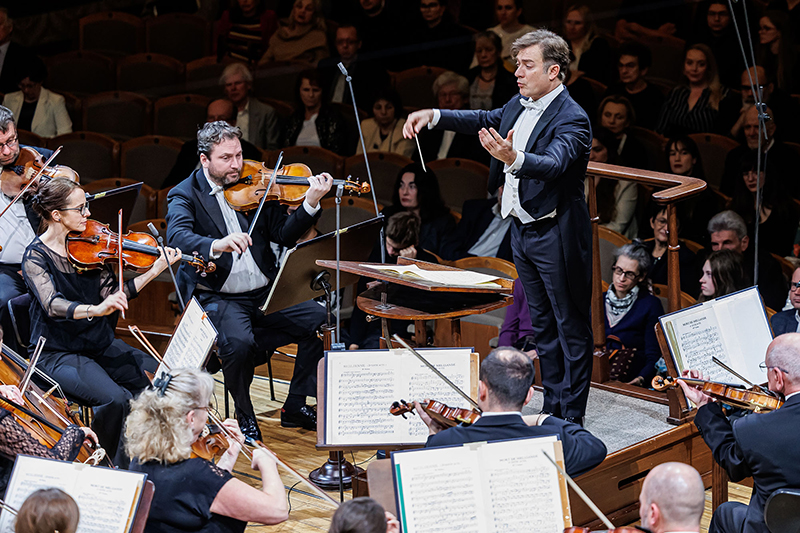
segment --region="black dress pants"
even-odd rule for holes
[[[4,344],[20,355],[25,355],[20,352],[21,348],[18,343],[16,337],[8,308],[8,301],[27,292],[27,288],[22,277],[19,273],[20,265],[14,265],[0,264],[0,326],[3,332],[2,338]]]

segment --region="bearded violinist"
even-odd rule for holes
[[[0,326],[6,335],[0,337],[8,347],[17,352],[20,351],[8,311],[8,301],[27,292],[20,272],[22,257],[27,246],[33,241],[39,226],[39,218],[30,207],[30,202],[16,202],[0,220],[0,289]],[[20,154],[20,148],[14,115],[8,108],[0,106],[0,167],[6,170],[15,166]],[[0,182],[0,212],[4,210],[25,185],[23,178],[16,179],[14,172],[6,172]],[[53,154],[50,150],[38,147],[32,147],[46,158]]]
[[[247,232],[254,214],[235,211],[225,200],[223,187],[237,182],[242,175],[243,165],[240,130],[223,121],[205,123],[197,135],[201,167],[172,189],[168,197],[167,229],[169,246],[194,250],[216,262],[216,271],[201,279],[192,269],[181,268],[178,277],[181,293],[187,298],[195,295],[217,329],[219,356],[226,384],[234,399],[236,414],[241,430],[246,435],[260,440],[261,436],[249,393],[257,357],[264,352],[266,344],[274,348],[294,342],[299,345],[288,396],[281,412],[281,426],[316,430],[316,412],[306,404],[306,396],[316,396],[316,364],[323,354],[323,346],[315,331],[326,320],[323,308],[312,300],[266,316],[258,309],[268,295],[271,281],[277,276],[276,259],[269,242],[293,247],[301,236],[313,226],[321,198],[330,190],[333,180],[327,173],[308,178],[310,185],[302,205],[289,215],[285,207],[274,201],[266,201],[251,237]]]
[[[788,333],[777,337],[769,345],[763,366],[766,370],[769,389],[785,396],[785,403],[779,409],[766,413],[752,414],[733,421],[726,416],[720,404],[704,393],[679,379],[679,383],[687,398],[698,406],[695,423],[717,462],[726,470],[731,480],[737,482],[752,475],[754,481],[753,490],[749,505],[736,502],[724,502],[714,513],[709,528],[709,533],[737,531],[744,533],[769,533],[764,518],[764,506],[768,497],[777,489],[800,486],[800,452],[793,429],[800,424],[800,341],[800,333]],[[685,370],[683,376],[702,380],[702,376],[697,370]]]

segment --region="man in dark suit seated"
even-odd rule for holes
[[[357,29],[354,25],[345,23],[336,28],[335,46],[338,55],[321,60],[317,66],[324,86],[323,93],[328,96],[331,102],[352,105],[352,97],[345,77],[337,66],[340,61],[351,76],[358,107],[366,109],[371,107],[375,93],[390,83],[388,72],[376,61],[372,61],[364,57],[360,53],[362,43]]]
[[[790,284],[789,293],[789,300],[793,308],[778,312],[772,316],[770,320],[774,336],[778,336],[787,333],[800,332],[800,301],[800,292],[798,289],[800,286],[800,266],[794,270]]]
[[[20,75],[21,68],[33,57],[28,49],[12,41],[13,21],[9,16],[8,9],[4,7],[0,7],[0,93],[8,94],[19,90],[18,84],[21,80]]]
[[[640,505],[639,514],[642,526],[652,533],[683,532],[699,532],[701,519],[705,503],[704,485],[700,475],[692,466],[677,462],[661,463],[651,470],[644,480],[639,499]]]
[[[790,333],[776,337],[767,348],[765,363],[769,390],[784,396],[786,401],[781,408],[767,413],[751,414],[732,420],[727,417],[720,403],[699,390],[679,380],[686,397],[698,406],[694,421],[715,459],[727,472],[731,481],[736,482],[748,477],[753,477],[753,490],[749,505],[737,502],[725,502],[714,512],[709,528],[709,533],[769,533],[764,518],[764,506],[768,497],[780,488],[800,487],[800,449],[797,445],[795,430],[800,422],[800,334]],[[702,374],[696,370],[684,370],[684,376],[702,380]]]
[[[602,462],[607,452],[605,444],[579,425],[544,414],[522,417],[521,410],[533,397],[534,367],[532,360],[524,353],[512,347],[502,347],[494,350],[481,362],[477,401],[482,411],[481,418],[471,426],[458,426],[446,429],[429,417],[416,401],[415,409],[429,429],[429,437],[426,443],[428,448],[479,442],[556,435],[562,441],[567,473],[572,476],[587,472]]]
[[[502,195],[503,187],[498,188],[497,198],[467,200],[463,203],[462,217],[454,234],[446,239],[440,254],[445,260],[455,260],[467,257],[496,257],[513,262],[510,227],[512,222],[510,218],[503,218],[501,214]]]

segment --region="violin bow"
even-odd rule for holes
[[[712,361],[719,366],[742,381],[750,387],[754,389],[770,396],[776,397],[775,393],[767,388],[766,390],[759,385],[752,383],[720,360],[716,356],[712,356]]]
[[[37,343],[29,364],[20,382],[20,392],[23,397],[30,382],[30,380],[38,362],[40,355],[43,350],[46,341],[46,337],[40,336]]]
[[[46,168],[59,153],[62,150],[63,146],[59,146],[53,153],[46,161],[42,167],[35,175],[20,191],[11,201],[0,214],[0,219],[18,200],[40,177]]]
[[[123,291],[123,256],[122,233],[122,214],[123,212],[121,208],[118,212],[118,262],[119,276],[118,274],[119,290],[121,294]],[[124,308],[121,312],[122,319],[125,319],[125,313]]]
[[[477,402],[473,399],[436,368],[426,359],[407,343],[396,334],[391,338],[413,354],[431,370],[454,390],[465,399],[480,412],[482,411]]]
[[[7,511],[13,515],[15,516],[18,515],[18,510],[6,503],[4,500],[0,499],[0,509]]]
[[[163,363],[163,359],[155,348],[147,339],[142,331],[135,325],[129,325],[128,328],[131,333],[136,340],[141,344],[150,355],[160,363]]]
[[[268,185],[259,203],[259,205],[251,223],[248,229],[248,237],[251,237],[253,231],[257,222],[266,200],[267,195],[272,186],[275,182],[278,175],[278,169],[279,169],[283,159],[283,151],[281,151],[276,162],[273,172]],[[240,252],[238,256],[240,260],[244,252]]]

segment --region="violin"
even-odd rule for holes
[[[433,420],[446,427],[454,427],[460,424],[466,425],[470,425],[474,423],[481,417],[481,413],[475,409],[467,409],[450,407],[438,401],[425,399],[420,403],[421,407]],[[395,416],[402,416],[406,419],[405,414],[414,412],[414,406],[401,399],[399,402],[394,402],[390,409],[390,413]]]
[[[304,164],[290,164],[279,167],[275,180],[268,192],[266,188],[270,183],[274,170],[269,168],[263,163],[245,159],[242,175],[238,182],[225,188],[224,195],[227,201],[232,208],[238,211],[249,211],[258,207],[262,197],[266,194],[268,200],[276,200],[285,205],[298,206],[302,204],[309,186],[308,178],[314,175],[309,167]],[[368,193],[372,190],[369,184],[348,179],[346,180],[333,180],[333,186],[336,187],[341,184],[347,192]]]
[[[723,383],[689,378],[679,378],[688,384],[701,387],[702,392],[716,399],[733,406],[753,411],[757,413],[775,410],[781,407],[784,402],[780,399],[763,392],[754,391]],[[660,391],[679,386],[677,379],[670,376],[665,377],[655,376],[651,384],[655,390]]]
[[[4,180],[11,179],[18,181],[21,187],[29,182],[42,170],[42,176],[50,179],[62,177],[77,183],[79,182],[79,176],[77,172],[71,168],[63,165],[44,166],[45,161],[41,154],[34,149],[29,147],[21,147],[20,152],[15,165],[3,167],[0,179]]]
[[[227,439],[219,427],[211,424],[207,424],[196,441],[192,445],[192,458],[198,457],[210,461],[216,461],[228,450],[229,444]]]
[[[119,236],[108,228],[110,227],[95,220],[88,220],[84,231],[80,233],[72,232],[66,236],[66,247],[69,260],[80,270],[100,268],[107,263],[119,263]],[[132,271],[139,273],[149,270],[161,254],[154,237],[148,233],[130,231],[122,236],[122,252],[123,268]],[[216,267],[212,261],[207,263],[196,252],[190,256],[182,256],[180,260],[193,266],[202,275],[215,271]]]

